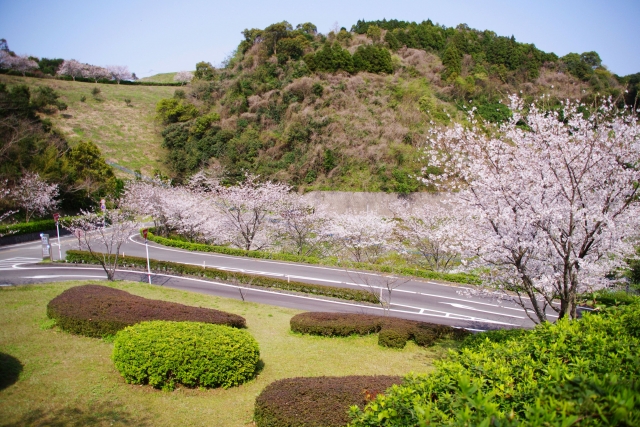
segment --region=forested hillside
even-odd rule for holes
[[[179,181],[200,169],[207,168],[229,182],[237,181],[248,171],[306,189],[409,192],[424,190],[412,176],[418,173],[422,164],[419,151],[430,128],[466,120],[468,110],[475,107],[478,115],[489,122],[498,123],[509,117],[511,111],[504,105],[509,94],[518,93],[527,101],[542,98],[547,109],[558,108],[561,99],[579,99],[589,106],[602,97],[612,96],[620,106],[634,103],[637,95],[638,75],[619,78],[606,69],[596,52],[572,53],[562,57],[489,31],[478,31],[463,24],[453,29],[428,22],[383,21],[358,21],[349,31],[345,28],[322,35],[311,22],[293,26],[284,21],[262,29],[246,29],[236,51],[218,69],[205,62],[198,63],[191,83],[157,105],[158,117],[164,122],[163,145],[168,151],[167,161],[172,177]]]

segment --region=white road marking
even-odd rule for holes
[[[270,294],[284,297],[320,301],[331,304],[342,305],[366,309],[385,311],[384,308],[378,306],[357,304],[347,302],[317,298],[307,296],[271,291],[266,289],[252,288],[195,278],[156,273],[152,273],[152,277],[165,277],[211,284],[219,286],[246,290],[247,291]],[[390,312],[417,315],[428,317],[443,318],[493,324],[513,325],[508,323],[462,315],[458,314],[415,307],[415,309],[427,311],[417,313],[413,311],[391,309],[387,310]],[[92,277],[104,279],[104,276],[74,275],[38,275],[36,276],[25,276],[25,278],[43,278],[66,277]],[[21,271],[40,270],[50,269],[45,267],[32,267],[27,268],[22,268]],[[102,270],[101,268],[85,267],[67,267],[70,268],[80,268],[84,270]],[[115,270],[118,272],[133,273],[129,270]]]
[[[455,303],[444,302],[440,302],[441,304],[445,304],[450,305],[457,308],[473,311],[476,311],[491,314],[521,319],[524,319],[524,317],[501,313],[483,310],[477,308],[464,305]]]

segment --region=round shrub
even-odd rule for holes
[[[178,383],[188,387],[221,387],[226,388],[238,385],[252,378],[255,374],[260,355],[258,343],[248,332],[226,326],[192,322],[149,321],[128,327],[117,333],[114,342],[113,359],[116,367],[129,384],[147,384],[167,390],[173,390]]]
[[[257,427],[340,427],[346,425],[350,419],[348,413],[351,406],[355,405],[362,409],[370,401],[393,385],[402,383],[402,377],[396,376],[348,376],[344,377],[309,377],[289,378],[276,381],[268,385],[256,399],[254,417]]]
[[[411,334],[414,341],[417,345],[422,346],[429,346],[433,345],[435,341],[439,338],[437,331],[430,325],[418,324],[412,330]]]
[[[405,345],[410,336],[409,332],[406,328],[398,327],[396,328],[387,328],[383,329],[379,332],[378,339],[378,344],[385,347],[396,348],[404,348]]]

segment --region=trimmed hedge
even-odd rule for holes
[[[10,234],[14,236],[19,235],[55,229],[56,227],[55,221],[52,219],[48,219],[46,220],[32,221],[28,223],[19,223],[7,225],[0,225],[0,235],[6,235]]]
[[[254,419],[258,427],[340,427],[346,425],[350,419],[348,413],[351,406],[356,405],[362,409],[370,401],[393,385],[402,383],[402,377],[396,376],[348,376],[344,377],[307,377],[282,379],[269,384],[256,399],[254,414]]]
[[[204,323],[225,325],[238,328],[246,328],[246,320],[240,316],[213,309],[188,306],[171,302],[147,299],[121,290],[99,285],[84,285],[67,289],[48,303],[47,308],[47,314],[49,318],[56,320],[56,324],[63,330],[72,333],[92,337],[102,337],[115,334],[126,327],[144,321],[156,320],[179,321],[195,321]]]
[[[403,348],[408,340],[412,340],[420,346],[430,346],[438,339],[444,338],[463,339],[469,335],[468,331],[447,326],[392,317],[352,313],[306,312],[292,317],[290,321],[291,330],[298,333],[333,337],[334,336],[341,337],[353,335],[366,335],[379,332],[378,345],[395,348]]]
[[[260,251],[248,251],[229,247],[187,242],[182,240],[162,237],[151,233],[155,228],[150,228],[148,234],[148,240],[167,246],[179,248],[192,251],[209,252],[219,253],[229,255],[294,262],[305,263],[317,265],[339,266],[386,273],[392,273],[434,280],[440,280],[464,284],[481,284],[481,280],[476,276],[470,274],[458,273],[443,273],[432,271],[401,267],[392,267],[366,263],[356,262],[350,262],[341,264],[337,258],[333,257],[321,258],[300,256],[292,254],[282,253],[276,253]]]
[[[221,387],[226,388],[239,385],[254,377],[257,370],[260,355],[257,341],[246,331],[220,325],[214,325],[197,322],[180,322],[150,321],[128,327],[117,333],[114,342],[113,359],[116,367],[129,384],[146,384],[165,390],[172,390],[179,384],[189,387]]]
[[[221,270],[209,267],[202,267],[178,263],[150,259],[150,268],[156,272],[197,277],[204,277],[224,281],[236,281],[255,286],[285,290],[362,302],[378,303],[378,297],[369,292],[362,290],[310,284],[275,278]],[[79,263],[95,263],[95,259],[87,251],[68,250],[66,259],[68,262]],[[146,258],[128,256],[122,259],[122,266],[138,267],[146,269]]]

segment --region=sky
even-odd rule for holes
[[[463,23],[480,30],[488,29],[504,36],[515,36],[517,41],[535,44],[539,49],[562,56],[570,52],[597,51],[610,71],[622,76],[640,72],[640,46],[633,32],[640,17],[640,0],[428,0],[306,1],[296,0],[275,1],[137,0],[100,2],[67,0],[0,0],[0,38],[5,38],[13,52],[40,57],[72,59],[96,65],[127,65],[139,78],[161,73],[195,69],[196,62],[206,61],[218,66],[234,50],[242,39],[241,31],[247,28],[263,28],[273,23],[285,20],[294,25],[306,22],[313,22],[321,33],[327,33],[336,25],[349,29],[358,20],[394,19],[419,22],[428,19],[451,28]]]

